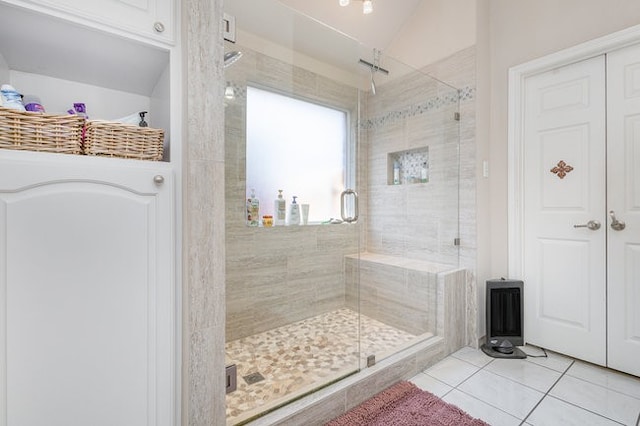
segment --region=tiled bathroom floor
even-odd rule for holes
[[[348,309],[341,309],[252,336],[226,343],[226,358],[237,365],[237,390],[226,396],[227,424],[236,424],[332,381],[356,371],[359,365],[357,332],[359,320],[362,331],[362,347],[360,360],[366,363],[366,356],[374,353],[379,361],[389,353],[430,335],[415,336],[387,325],[363,315],[358,319],[357,313]],[[249,385],[242,377],[259,372],[265,379]]]
[[[494,359],[475,349],[464,348],[411,379],[414,384],[459,407],[474,417],[480,418],[493,426],[528,425],[570,426],[607,425],[621,425],[638,426],[640,416],[640,378],[623,374],[547,351],[549,358],[528,358],[524,360]],[[537,347],[525,346],[525,352],[532,355],[541,355],[542,351]]]

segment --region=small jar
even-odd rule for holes
[[[273,216],[271,215],[266,215],[262,216],[262,221],[263,227],[272,227],[273,225]]]

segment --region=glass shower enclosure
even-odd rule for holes
[[[226,364],[235,370],[235,388],[227,393],[227,424],[242,424],[382,360],[388,356],[439,333],[438,270],[457,265],[458,205],[458,90],[383,55],[314,20],[293,11],[275,0],[225,1],[226,18],[235,20],[235,32],[225,44],[225,88],[226,310]],[[286,204],[284,217],[278,207],[280,189]]]

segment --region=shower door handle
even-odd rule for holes
[[[345,189],[341,194],[341,216],[343,221],[348,223],[352,223],[357,221],[359,216],[359,209],[358,205],[359,203],[358,196],[357,192],[351,189]],[[345,207],[345,200],[348,195],[353,195],[354,199],[354,216],[350,217],[346,216]]]

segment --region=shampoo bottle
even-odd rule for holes
[[[251,193],[249,210],[250,212],[249,217],[250,215],[249,226],[259,226],[260,217],[259,214],[259,199],[255,195],[255,189],[252,189]]]
[[[246,224],[247,226],[251,226],[252,219],[251,208],[251,198],[247,198],[246,205]]]
[[[300,215],[299,206],[296,201],[297,196],[293,196],[293,200],[291,206],[290,205],[289,221],[289,225],[300,225]]]
[[[283,197],[282,190],[278,190],[278,196],[274,203],[274,213],[275,219],[274,224],[277,226],[281,226],[285,225],[286,213],[286,202]]]
[[[393,165],[393,184],[396,185],[400,184],[400,165],[398,161],[396,160]]]

